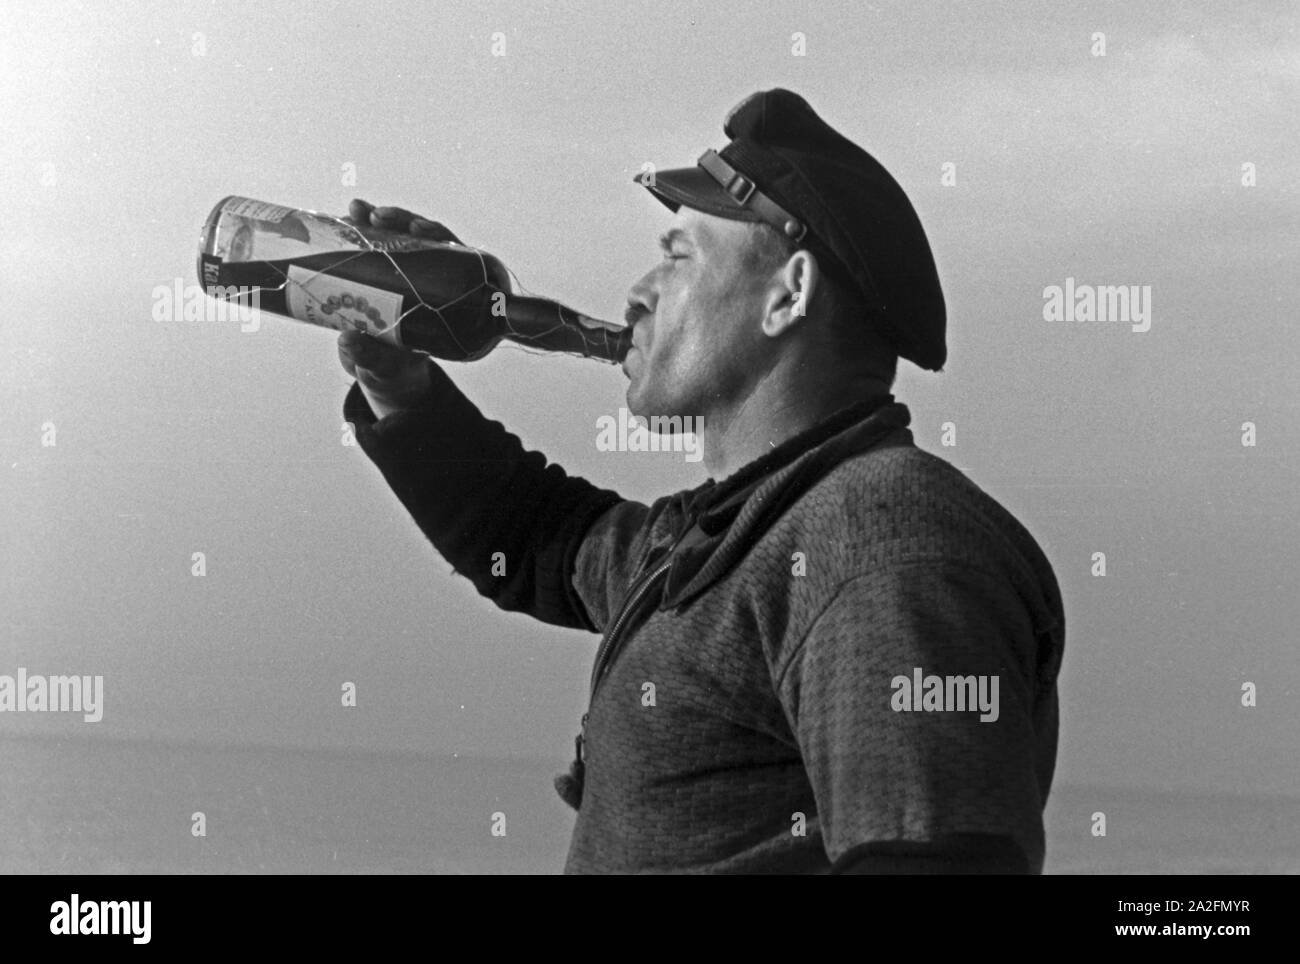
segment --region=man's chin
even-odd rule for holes
[[[628,387],[626,394],[626,406],[630,415],[648,418],[654,415],[666,415],[662,400],[653,396],[639,378],[634,376]]]
[[[685,415],[684,406],[677,400],[654,395],[651,387],[644,380],[644,372],[632,376],[626,390],[625,399],[626,408],[631,416],[641,417],[647,420],[671,418],[675,415]]]
[[[646,411],[646,400],[643,388],[636,376],[632,375],[626,390],[625,399],[626,408],[631,415],[639,415]]]

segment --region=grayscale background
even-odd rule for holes
[[[0,871],[559,871],[573,818],[549,786],[569,755],[596,639],[496,611],[434,553],[359,448],[342,445],[341,403],[350,381],[338,366],[334,334],[266,314],[256,334],[232,324],[151,320],[154,287],[193,283],[198,227],[227,193],[342,214],[351,196],[416,209],[504,259],[525,287],[601,317],[620,318],[626,289],[652,262],[668,212],[631,180],[645,162],[678,167],[724,142],[722,117],[749,92],[785,85],[881,160],[908,191],[931,237],[948,299],[950,360],[940,376],[903,364],[895,394],[911,408],[918,445],[950,460],[1024,521],[1055,565],[1068,612],[1059,765],[1047,816],[1049,872],[1300,871],[1297,448],[1300,41],[1293,4],[706,3],[9,2],[0,68],[0,197],[0,325],[0,673],[103,674],[104,721],[54,714],[0,714]],[[680,454],[598,452],[596,420],[625,404],[618,368],[502,347],[483,362],[447,368],[482,409],[570,471],[644,501],[704,480]],[[1043,321],[1043,288],[1066,281],[1152,285],[1152,327]],[[342,681],[358,684],[358,707],[339,707]],[[190,837],[191,812],[207,813],[208,838]],[[490,836],[491,812],[508,814],[508,837]],[[1092,812],[1107,813],[1107,838],[1089,835]],[[207,553],[207,576],[189,574],[194,551]],[[956,423],[957,446],[940,446],[942,423]],[[1244,682],[1258,686],[1258,706],[1240,705]],[[1107,576],[1089,574],[1096,551],[1107,553]],[[1240,444],[1245,421],[1257,425],[1257,446]],[[944,163],[956,164],[957,185],[940,185]],[[1095,32],[1106,34],[1106,57],[1090,54]],[[57,445],[41,446],[44,423],[56,425]]]

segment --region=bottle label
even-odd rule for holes
[[[279,223],[288,215],[295,212],[293,208],[286,207],[241,197],[232,197],[222,205],[223,213],[244,218],[275,223]]]
[[[289,312],[299,320],[341,331],[351,329],[367,332],[398,346],[402,344],[398,330],[403,298],[401,294],[354,281],[345,280],[296,265],[290,265],[287,271],[286,301]]]

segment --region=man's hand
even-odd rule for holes
[[[378,418],[416,406],[426,397],[432,385],[429,374],[430,359],[422,353],[392,345],[366,333],[353,330],[345,330],[339,334],[338,347],[340,361],[346,372],[356,378],[371,408]]]
[[[463,244],[444,224],[429,220],[398,207],[377,207],[362,199],[355,199],[350,202],[348,217],[342,219],[359,227],[370,226],[384,230],[409,234],[413,236],[446,243]]]
[[[431,362],[425,354],[398,347],[361,332],[345,329],[337,339],[340,362],[347,373],[355,377],[372,409],[379,418],[415,406],[426,396],[431,386],[428,367]],[[366,226],[449,243],[461,243],[457,237],[443,225],[396,207],[377,207],[362,199],[353,199],[349,206],[349,215],[345,220],[357,226]]]

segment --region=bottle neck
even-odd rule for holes
[[[507,293],[505,297],[505,337],[519,344],[548,351],[568,353],[607,361],[616,364],[622,361],[631,344],[631,328],[591,318],[549,299]]]

